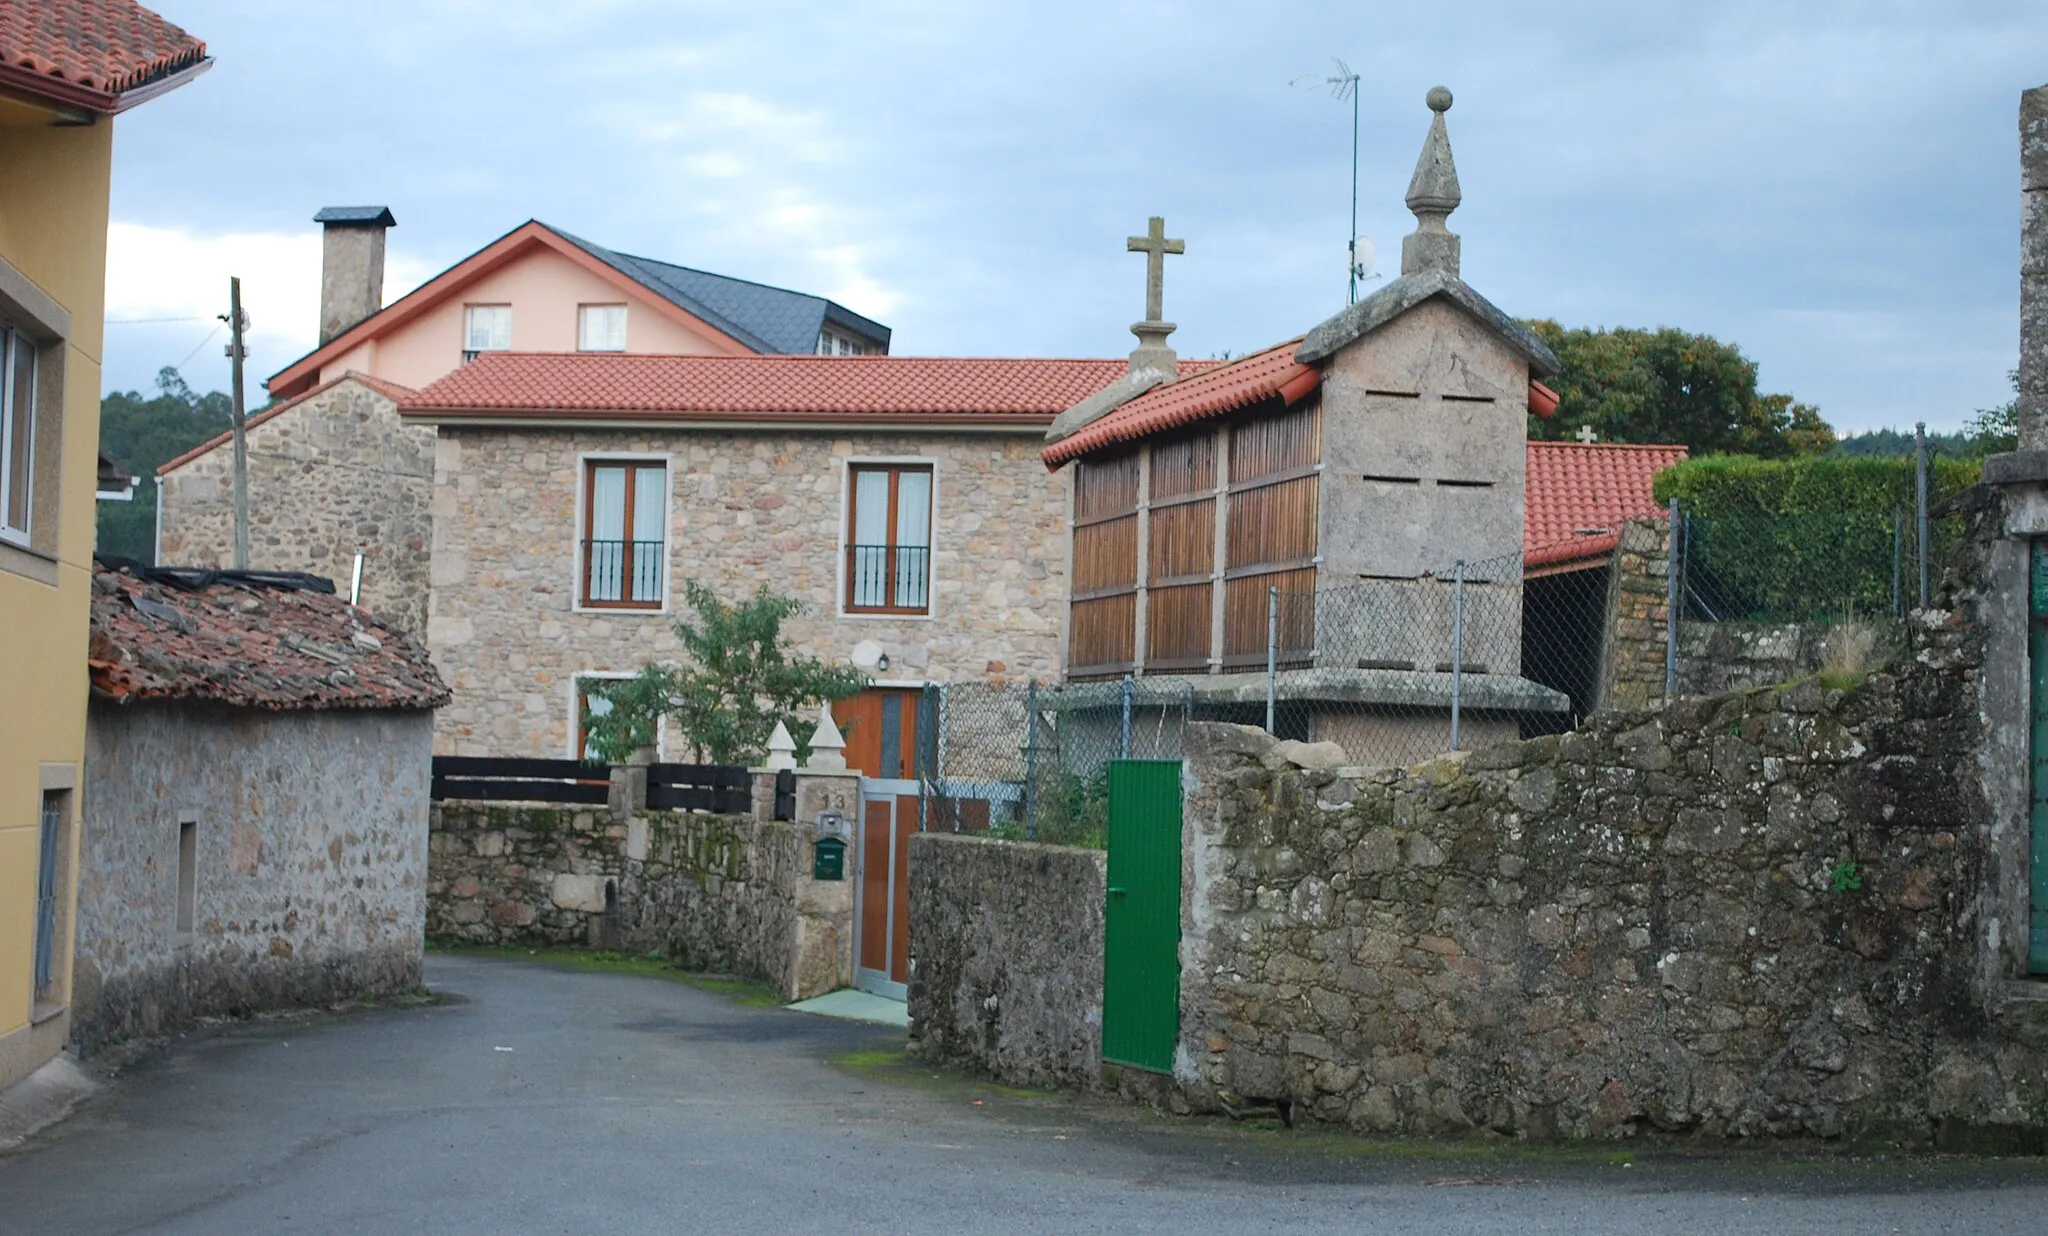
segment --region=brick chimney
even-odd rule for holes
[[[360,207],[327,207],[319,211],[312,220],[323,225],[323,268],[319,315],[319,344],[323,346],[381,309],[386,232],[396,221],[387,206]]]

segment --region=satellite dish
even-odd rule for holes
[[[873,672],[880,666],[884,653],[883,648],[877,641],[863,640],[855,644],[850,655],[850,660],[854,667],[867,672]]]
[[[1370,237],[1361,235],[1354,240],[1352,249],[1353,271],[1357,279],[1363,281],[1377,277],[1374,271],[1376,256],[1376,247]]]

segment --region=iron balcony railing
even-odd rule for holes
[[[923,612],[929,608],[929,586],[930,548],[926,546],[850,545],[848,549],[849,608],[855,610]]]
[[[583,544],[585,567],[584,603],[593,605],[631,607],[658,607],[662,599],[664,541],[586,540]]]

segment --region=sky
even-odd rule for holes
[[[225,388],[228,362],[214,322],[238,273],[251,319],[251,391],[314,343],[321,206],[375,204],[392,208],[386,301],[533,217],[612,248],[823,295],[892,326],[896,354],[1123,356],[1143,307],[1144,261],[1123,243],[1157,213],[1188,251],[1167,261],[1165,303],[1181,356],[1238,355],[1302,333],[1345,304],[1353,110],[1322,86],[1340,60],[1359,75],[1358,229],[1378,250],[1377,281],[1397,273],[1405,188],[1428,125],[1425,91],[1441,83],[1456,95],[1447,118],[1465,200],[1449,224],[1463,239],[1463,277],[1506,312],[1579,326],[1675,326],[1732,341],[1760,365],[1760,388],[1815,403],[1837,429],[1957,425],[1979,407],[2005,402],[2017,353],[2018,93],[2048,80],[2048,0],[1458,3],[931,2],[698,4],[692,0],[350,0],[149,0],[210,46],[212,71],[117,120],[104,385],[147,389],[160,366],[179,365],[195,389]]]

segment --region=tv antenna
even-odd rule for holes
[[[1294,78],[1290,85],[1300,88],[1328,88],[1332,98],[1340,102],[1349,101],[1353,104],[1351,199],[1351,220],[1348,263],[1349,303],[1356,303],[1358,286],[1362,277],[1357,222],[1359,140],[1359,102],[1357,86],[1361,78],[1340,59],[1334,59],[1336,73],[1326,76],[1307,74]],[[1370,265],[1370,241],[1365,262]]]

